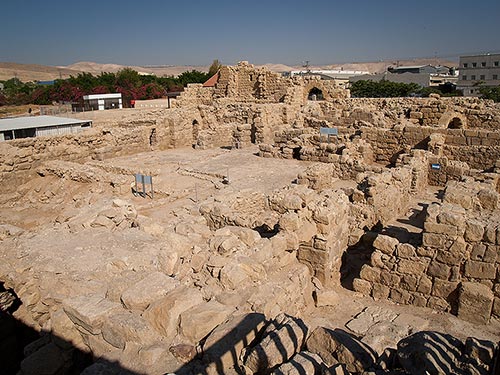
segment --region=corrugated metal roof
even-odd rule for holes
[[[393,67],[393,70],[404,69],[415,69],[422,68],[428,66],[432,66],[428,64],[427,65],[423,65],[407,66],[401,66]]]
[[[38,128],[55,126],[74,125],[92,122],[91,120],[87,120],[67,118],[51,116],[32,116],[28,117],[23,117],[0,119],[0,131],[4,131],[22,129]]]

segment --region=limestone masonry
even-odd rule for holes
[[[220,68],[215,86],[189,85],[168,109],[122,109],[93,114],[93,128],[78,134],[20,139],[0,143],[0,333],[0,360],[7,373],[160,374],[494,374],[499,372],[500,308],[500,105],[476,98],[402,98],[368,99],[353,98],[337,81],[297,77],[287,78],[244,62]],[[133,175],[139,172],[153,177],[154,200],[136,194]],[[320,128],[335,128],[337,135],[322,135]]]

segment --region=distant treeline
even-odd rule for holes
[[[455,85],[448,83],[443,84],[436,87],[423,87],[415,83],[400,83],[383,80],[379,81],[365,80],[362,80],[352,83],[350,89],[352,97],[378,98],[395,97],[428,97],[432,92],[444,96],[463,96],[462,91],[456,89]],[[481,98],[494,100],[496,102],[500,102],[500,86],[493,87],[489,86],[485,86],[480,83],[477,86]]]
[[[362,80],[352,83],[350,89],[352,97],[380,98],[395,97],[426,97],[432,93],[436,93],[442,96],[461,96],[463,92],[456,90],[455,85],[447,84],[441,85],[438,87],[423,87],[415,83],[402,83],[385,80],[378,81],[366,80]]]
[[[210,77],[213,72],[212,66],[209,74],[194,70],[185,72],[176,77],[159,77],[152,75],[141,75],[135,70],[128,68],[123,69],[115,73],[102,73],[96,76],[89,73],[81,73],[74,77],[55,80],[53,84],[42,84],[35,82],[22,82],[17,78],[13,78],[6,81],[0,81],[4,85],[0,92],[0,106],[7,105],[37,104],[42,105],[50,104],[54,102],[78,102],[84,95],[122,92],[124,103],[128,103],[133,99],[137,100],[154,99],[164,97],[166,92],[181,91],[189,83],[203,83]]]

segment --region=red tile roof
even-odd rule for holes
[[[203,87],[213,87],[217,84],[219,77],[219,72],[218,72],[215,74],[206,81],[203,85]]]

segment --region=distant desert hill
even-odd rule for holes
[[[172,66],[168,65],[156,66],[128,66],[116,64],[103,64],[92,62],[77,62],[64,68],[67,68],[99,75],[102,72],[108,72],[115,73],[122,69],[127,68],[127,67],[135,70],[143,74],[153,74],[157,76],[176,76],[186,71],[195,70],[206,72],[208,72],[209,66]]]
[[[209,66],[173,66],[169,65],[153,66],[128,66],[116,64],[104,64],[93,62],[79,62],[66,66],[48,66],[32,64],[21,64],[6,62],[0,62],[0,80],[6,80],[15,77],[19,78],[22,82],[51,80],[61,78],[67,78],[72,75],[75,76],[82,72],[86,72],[96,75],[102,72],[111,72],[115,73],[124,68],[129,67],[137,71],[142,74],[153,74],[157,76],[176,76],[186,71],[195,70],[208,72]],[[386,71],[388,66],[426,65],[424,64],[451,66],[457,66],[457,62],[440,59],[415,59],[411,60],[396,60],[373,62],[358,62],[317,66],[310,66],[310,69],[341,69],[348,70],[367,71],[371,73],[380,73]],[[275,64],[270,63],[256,66],[266,66],[270,71],[278,72],[303,69],[301,66],[289,66],[281,64]]]
[[[16,77],[24,82],[37,80],[38,81],[51,80],[59,78],[68,78],[72,75],[77,75],[79,72],[66,67],[59,67],[30,64],[22,64],[7,62],[0,62],[0,80],[7,80]]]

